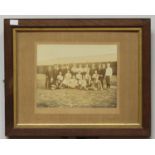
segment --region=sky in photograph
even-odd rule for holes
[[[75,62],[82,61],[91,61],[91,59],[95,59],[99,61],[102,58],[111,61],[116,61],[117,59],[117,46],[116,44],[108,45],[110,44],[102,45],[76,45],[78,44],[74,45],[50,44],[38,44],[37,47],[37,64],[43,64],[41,65],[52,63],[63,63],[77,61]]]

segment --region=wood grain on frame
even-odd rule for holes
[[[6,112],[6,135],[11,137],[14,136],[53,136],[82,136],[89,137],[87,136],[110,137],[116,137],[120,136],[120,137],[124,136],[131,137],[148,137],[150,134],[150,111],[151,102],[150,97],[151,99],[150,86],[150,19],[55,19],[51,20],[45,19],[19,19],[19,26],[10,26],[9,19],[4,20],[5,32],[4,31],[5,38],[5,90]],[[142,28],[142,35],[143,33],[142,40],[142,128],[138,129],[114,129],[110,128],[106,129],[79,129],[81,128],[75,129],[39,129],[41,128],[33,129],[18,129],[14,128],[13,115],[14,115],[13,106],[13,52],[13,48],[12,29],[16,27],[31,27],[36,28],[59,27],[115,27],[121,27],[119,28],[128,27],[135,27]]]

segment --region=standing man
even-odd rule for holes
[[[89,64],[85,64],[84,68],[83,69],[83,75],[86,75],[88,73],[89,75],[90,69],[88,65]]]
[[[95,69],[95,64],[92,64],[90,70],[90,72],[91,78],[95,72],[96,68]]]
[[[72,68],[71,69],[72,76],[73,74],[75,76],[77,72],[77,68],[76,64],[73,64]]]
[[[105,76],[106,69],[105,64],[102,64],[101,67],[98,67],[99,80],[101,81],[102,87],[103,88],[104,88],[104,84]]]
[[[54,64],[53,75],[53,83],[56,84],[57,76],[59,72],[59,68],[57,64],[55,66]]]
[[[46,89],[50,89],[51,87],[51,79],[53,79],[53,75],[52,68],[51,66],[48,66],[46,73],[46,78],[45,87]]]
[[[62,64],[62,74],[64,77],[67,72],[67,68],[65,63],[63,66]]]
[[[111,66],[110,68],[110,63],[107,63],[107,66],[105,74],[106,80],[107,89],[108,88],[110,88],[111,83],[110,79],[111,81],[112,71],[113,73]]]
[[[97,72],[99,76],[99,78],[98,78],[101,84],[102,89],[101,87],[102,90],[103,88],[103,81],[102,68],[101,64],[99,64],[98,63]]]

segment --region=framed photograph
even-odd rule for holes
[[[150,136],[150,111],[151,104],[150,81],[150,19],[4,19],[5,55],[5,88],[6,136],[11,138],[16,137],[65,138],[75,138],[79,137],[92,138],[125,138],[142,138]]]

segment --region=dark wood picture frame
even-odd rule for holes
[[[10,24],[10,19],[4,19],[4,36],[5,58],[5,132],[8,137],[12,138],[16,137],[17,138],[21,137],[28,138],[59,138],[72,138],[79,138],[83,137],[88,138],[149,138],[151,131],[151,70],[150,65],[151,61],[150,59],[151,55],[150,42],[151,44],[150,23],[150,19],[18,19],[18,25],[14,24]],[[79,28],[83,27],[86,28],[95,28],[97,27],[104,28],[108,27],[113,28],[118,27],[116,28],[136,27],[141,28],[143,33],[142,34],[142,91],[142,128],[133,128],[135,129],[127,128],[87,128],[83,129],[77,128],[68,128],[70,129],[62,128],[53,129],[51,128],[14,128],[14,111],[13,104],[14,106],[13,93],[13,59],[13,29],[16,28],[69,28]]]

